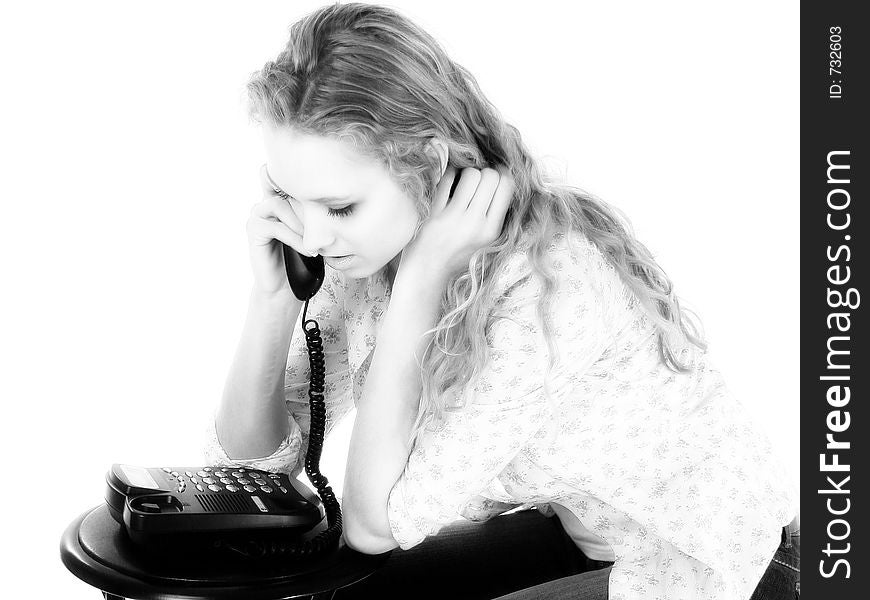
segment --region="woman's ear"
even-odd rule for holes
[[[433,152],[438,156],[440,169],[438,177],[438,181],[443,176],[448,165],[449,151],[446,143],[439,138],[432,138],[427,147],[427,152]]]

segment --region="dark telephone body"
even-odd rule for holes
[[[255,533],[271,533],[300,534],[314,527],[324,516],[322,506],[305,498],[297,488],[301,483],[284,475],[251,469],[215,467],[177,467],[147,468],[115,463],[107,474],[106,501],[112,517],[126,527],[132,541],[143,544],[170,541],[167,537],[182,534],[216,534],[244,530]]]

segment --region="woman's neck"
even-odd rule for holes
[[[392,289],[399,266],[401,259],[401,252],[385,266],[385,273],[388,284],[390,289]]]

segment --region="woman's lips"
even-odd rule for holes
[[[325,261],[331,266],[335,267],[339,267],[344,265],[348,263],[352,259],[354,255],[342,255],[344,256],[330,257],[324,257]]]

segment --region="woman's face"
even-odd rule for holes
[[[358,153],[351,143],[333,138],[303,134],[286,127],[275,127],[264,125],[263,130],[268,173],[273,183],[290,197],[288,201],[302,224],[304,250],[322,255],[327,263],[352,278],[362,278],[374,274],[398,256],[411,239],[419,219],[414,203],[391,178],[387,169],[376,161]]]

